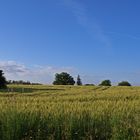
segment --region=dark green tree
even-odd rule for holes
[[[82,85],[82,82],[79,74],[77,77],[77,85]]]
[[[102,83],[98,85],[100,86],[111,86],[111,81],[109,80],[105,80],[101,82]]]
[[[71,76],[69,76],[71,75],[65,72],[63,72],[59,74],[57,72],[55,76],[55,81],[52,83],[55,85],[74,85],[75,83],[74,78]]]
[[[2,70],[0,70],[0,89],[4,89],[8,87],[7,86],[6,83],[7,85],[6,77],[5,79],[4,74]]]
[[[118,82],[118,86],[131,86],[131,84],[127,81],[123,81],[119,83]]]

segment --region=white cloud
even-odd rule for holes
[[[18,63],[14,61],[0,61],[0,69],[4,70],[8,76],[13,75],[23,76],[28,74],[30,71],[29,69],[22,64]]]
[[[18,63],[14,61],[0,61],[0,70],[3,70],[7,79],[10,80],[28,80],[32,82],[38,82],[46,84],[50,84],[52,83],[54,79],[55,73],[66,72],[70,73],[75,79],[76,80],[78,74],[79,74],[78,70],[72,67],[61,67],[43,66],[38,65],[30,66],[30,67],[25,65],[21,63]],[[124,72],[126,73],[121,72],[117,72],[118,73],[106,73],[98,74],[100,73],[86,74],[84,73],[80,74],[83,84],[88,83],[99,84],[102,80],[109,79],[116,85],[118,82],[123,81],[128,81],[134,85],[139,85],[140,82],[139,77],[140,73],[138,72]],[[80,73],[82,72],[81,70]]]
[[[75,70],[74,68],[70,67],[59,67],[45,66],[41,66],[37,65],[30,67],[27,66],[21,63],[18,63],[14,61],[0,61],[0,69],[4,71],[6,78],[12,80],[26,80],[26,81],[28,80],[32,82],[36,82],[47,83],[51,84],[54,78],[55,73],[66,72],[73,74]]]

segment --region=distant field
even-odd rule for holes
[[[0,90],[0,140],[140,140],[140,87],[113,87],[75,86],[17,86],[11,85],[8,90]]]

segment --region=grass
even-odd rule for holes
[[[4,91],[0,91],[0,140],[139,140],[140,138],[140,87],[111,87],[77,86],[27,86],[13,85],[8,87],[11,90]]]

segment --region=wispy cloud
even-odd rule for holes
[[[76,18],[77,22],[87,30],[87,33],[88,31],[91,35],[93,37],[97,39],[101,42],[105,44],[104,45],[107,47],[110,47],[111,46],[111,42],[107,35],[105,34],[104,33],[101,27],[98,23],[97,20],[93,19],[94,18],[89,17],[87,13],[88,13],[88,9],[86,7],[83,3],[78,1],[79,0],[62,0],[65,5],[66,6],[68,7]]]
[[[125,38],[123,37],[136,40],[140,40],[140,37],[135,36],[130,34],[124,33],[120,33],[111,31],[109,32],[105,32],[103,33],[114,35],[121,37],[122,37]]]
[[[0,61],[0,69],[4,70],[8,76],[13,75],[22,76],[26,75],[30,73],[30,69],[29,69],[24,65],[20,63],[18,63],[14,61]]]
[[[21,63],[18,63],[14,61],[0,61],[0,69],[4,71],[6,78],[12,80],[28,80],[32,82],[38,82],[51,84],[54,78],[55,73],[65,72],[72,73],[72,75],[75,71],[76,70],[72,67],[60,67],[44,66],[38,66],[40,65],[30,66],[30,67],[25,65]]]

